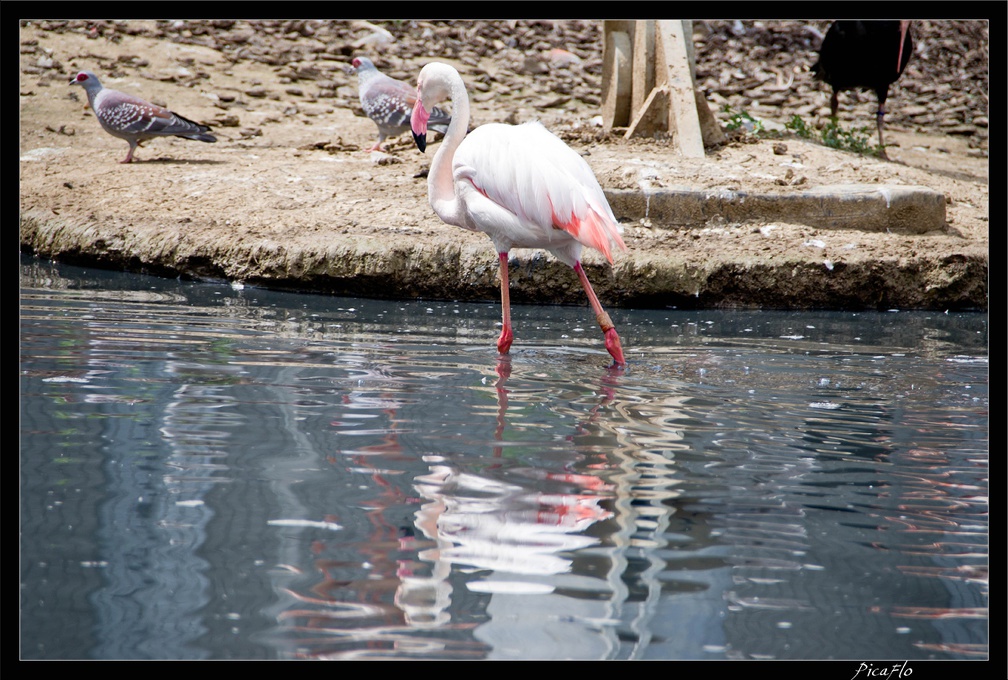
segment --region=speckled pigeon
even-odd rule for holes
[[[359,100],[364,111],[377,125],[379,132],[379,140],[370,150],[380,150],[382,144],[388,137],[397,135],[410,129],[410,117],[416,98],[416,88],[406,83],[392,78],[379,72],[371,60],[365,57],[355,57],[351,63],[358,77]],[[444,134],[452,116],[437,108],[433,108],[427,127]]]
[[[111,135],[126,140],[129,144],[129,151],[122,163],[131,163],[136,148],[144,141],[161,136],[174,136],[206,142],[216,142],[216,138],[208,132],[211,128],[185,118],[165,108],[125,93],[105,88],[93,73],[82,70],[70,81],[70,85],[80,85],[85,89],[89,103],[102,127]]]

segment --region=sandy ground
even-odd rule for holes
[[[152,22],[22,24],[20,85],[21,249],[61,259],[175,275],[212,276],[298,289],[385,296],[495,299],[497,263],[488,238],[441,224],[427,203],[424,173],[432,152],[420,154],[406,134],[388,142],[386,153],[368,152],[378,130],[358,109],[355,78],[345,70],[353,54],[368,54],[388,73],[410,81],[430,57],[406,43],[406,35],[445,27],[389,22],[396,43],[369,43],[370,31],[350,22],[326,22],[270,32],[242,22],[168,27]],[[489,33],[482,42],[470,36],[471,53],[461,48],[445,50],[470,85],[475,125],[493,121],[518,122],[536,117],[585,156],[605,189],[672,188],[786,192],[837,184],[922,185],[943,194],[947,202],[945,228],[921,235],[814,229],[803,225],[717,222],[670,228],[639,219],[624,222],[627,250],[596,288],[610,304],[687,304],[798,307],[894,306],[987,308],[988,162],[985,145],[969,134],[922,130],[895,117],[887,135],[890,161],[836,150],[790,135],[771,137],[737,136],[699,161],[679,158],[668,139],[623,139],[620,129],[606,136],[598,124],[601,30],[590,22],[577,22],[578,35],[597,38],[596,60],[586,37],[574,49],[562,31],[531,29],[525,50]],[[83,90],[67,84],[77,70],[91,70],[109,87],[135,94],[212,126],[219,142],[208,144],[174,138],[153,140],[137,151],[135,163],[123,165],[127,144],[104,133],[89,110]],[[551,282],[518,270],[515,298],[579,301],[576,278],[562,292],[545,296],[536,289]],[[828,111],[828,92],[799,70],[815,118]],[[840,119],[873,127],[873,98],[862,96]],[[771,127],[788,119],[787,110],[755,107],[751,110]],[[560,48],[582,58],[565,62],[548,50]],[[602,260],[593,254],[585,259],[599,272]],[[656,285],[656,270],[668,280]]]

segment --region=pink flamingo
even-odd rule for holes
[[[626,249],[619,226],[595,176],[584,159],[536,121],[519,125],[483,124],[467,134],[470,115],[468,95],[463,80],[454,67],[436,62],[425,65],[418,76],[417,101],[411,113],[411,127],[418,149],[425,152],[427,121],[435,105],[449,98],[452,104],[452,119],[432,162],[428,177],[428,199],[434,211],[443,222],[489,235],[499,255],[503,328],[496,344],[501,355],[509,351],[513,338],[510,316],[508,272],[508,252],[514,247],[545,249],[576,271],[604,335],[605,346],[618,367],[626,365],[618,333],[591,286],[580,260],[583,245],[597,249],[612,263],[612,249]]]

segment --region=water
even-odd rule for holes
[[[816,313],[610,310],[631,364],[613,370],[588,307],[516,306],[513,354],[502,361],[494,349],[500,314],[496,304],[382,301],[288,294],[74,268],[23,258],[21,269],[20,383],[21,657],[33,659],[939,659],[984,659],[988,653],[989,380],[987,315],[933,313]]]

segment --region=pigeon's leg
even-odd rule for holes
[[[134,141],[129,141],[129,150],[126,158],[122,161],[119,162],[123,164],[131,163],[133,159],[134,152],[138,145],[138,142]]]
[[[384,132],[380,132],[379,138],[375,145],[370,148],[369,151],[383,151],[382,146],[388,136]]]

